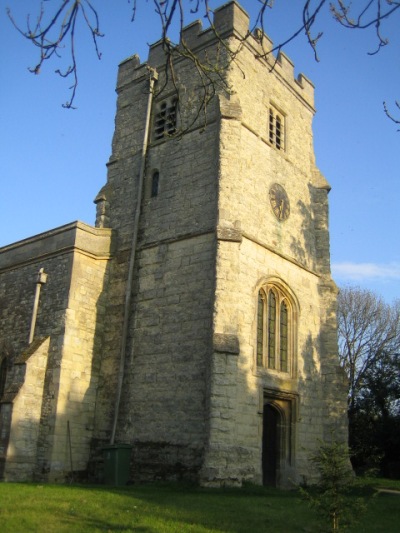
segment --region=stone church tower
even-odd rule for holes
[[[96,228],[78,222],[4,248],[0,265],[0,297],[9,307],[0,326],[1,400],[0,473],[4,479],[62,479],[72,471],[87,471],[96,461],[96,453],[102,446],[125,444],[132,446],[131,477],[134,481],[161,479],[192,479],[208,485],[239,484],[245,481],[285,486],[313,476],[307,459],[320,441],[332,436],[346,441],[346,394],[343,376],[338,364],[336,329],[336,287],[330,276],[327,182],[316,167],[312,141],[313,85],[301,74],[296,80],[292,62],[282,53],[277,60],[260,58],[259,40],[250,36],[223,75],[226,91],[219,85],[203,113],[203,81],[191,61],[182,57],[175,63],[174,80],[165,71],[165,57],[160,43],[151,46],[147,63],[141,64],[136,55],[119,65],[117,114],[107,182],[96,198],[97,209]],[[249,17],[236,2],[230,2],[214,12],[216,35],[234,45],[248,33]],[[213,31],[195,23],[185,29],[182,40],[205,61],[224,60],[224,49]],[[33,284],[40,266],[49,278],[36,283],[42,289],[35,319],[36,331],[28,344],[22,340],[31,318],[31,301],[18,297],[15,279]],[[34,390],[29,421],[23,413],[24,398]]]

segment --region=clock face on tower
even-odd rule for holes
[[[270,201],[272,209],[276,217],[280,221],[284,221],[289,217],[290,211],[290,205],[288,196],[284,188],[280,184],[275,183],[270,187],[269,194]]]

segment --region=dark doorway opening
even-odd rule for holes
[[[281,417],[279,411],[270,404],[265,404],[263,414],[263,440],[262,457],[263,479],[263,485],[276,486],[277,484],[278,471],[280,458],[280,421]]]

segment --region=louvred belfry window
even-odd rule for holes
[[[159,140],[172,135],[176,132],[177,110],[177,99],[173,99],[169,100],[166,100],[157,105],[154,121],[154,130],[153,134],[154,140]]]
[[[285,123],[284,116],[271,106],[269,112],[269,142],[279,150],[285,150]]]

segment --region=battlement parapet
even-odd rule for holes
[[[198,20],[183,28],[181,35],[181,41],[180,45],[188,48],[194,53],[198,53],[217,44],[222,39],[233,37],[243,42],[259,61],[263,61],[274,71],[285,80],[290,87],[306,100],[310,106],[314,107],[314,86],[303,74],[299,74],[297,78],[295,76],[293,63],[285,53],[280,52],[276,58],[272,53],[273,47],[273,42],[259,27],[251,34],[249,14],[234,0],[233,0],[214,10],[213,25],[203,30],[202,23]],[[165,63],[164,42],[160,40],[150,46],[148,59],[147,63],[140,64],[139,56],[135,55],[122,62],[119,68],[117,91],[127,84],[137,80],[147,73],[145,69],[147,65],[157,68],[163,67]]]

